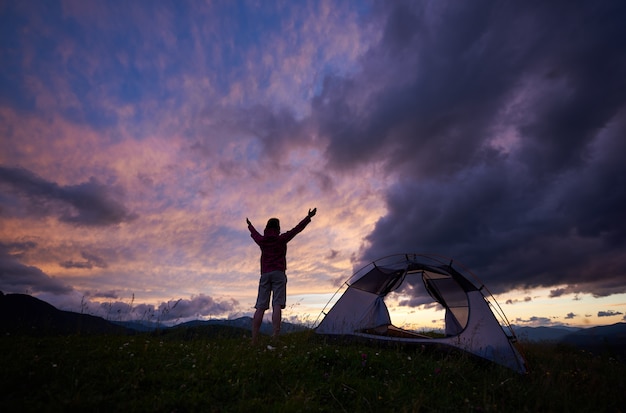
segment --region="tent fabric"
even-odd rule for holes
[[[390,316],[382,297],[356,288],[351,288],[346,291],[333,308],[338,317],[332,317],[328,318],[317,327],[316,331],[321,334],[350,334],[358,330],[377,327],[383,325],[387,325],[391,324]]]
[[[515,337],[511,327],[492,297],[483,294],[484,286],[477,287],[470,279],[471,273],[461,274],[449,259],[447,263],[440,257],[422,254],[404,254],[387,257],[374,262],[354,274],[345,284],[346,290],[325,315],[315,330],[320,335],[351,335],[379,340],[426,344],[430,343],[454,347],[510,368],[521,373],[526,373],[526,362],[514,345]],[[397,289],[409,279],[415,287],[418,277],[422,280],[425,289],[435,302],[439,303],[445,310],[445,338],[431,338],[393,326],[389,312],[384,300],[389,293]],[[496,309],[501,321],[497,318],[492,309]]]

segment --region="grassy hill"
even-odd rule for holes
[[[0,296],[0,389],[0,412],[122,411],[127,412],[507,412],[626,412],[626,365],[619,348],[603,345],[612,334],[622,338],[624,324],[576,333],[577,339],[603,343],[602,350],[593,352],[568,344],[552,342],[522,342],[517,345],[527,358],[530,371],[527,375],[520,375],[503,367],[476,359],[458,351],[435,351],[428,347],[326,340],[309,330],[283,335],[280,342],[266,341],[252,347],[246,322],[240,326],[205,323],[193,323],[147,332],[133,332],[96,317],[63,312],[31,296]]]
[[[626,361],[626,323],[617,323],[612,325],[594,327],[577,331],[566,336],[560,342],[598,354],[603,353],[611,354]]]
[[[607,355],[598,356],[563,345],[528,343],[522,348],[532,369],[528,375],[520,375],[497,365],[479,362],[460,353],[441,353],[421,347],[378,346],[371,343],[326,342],[311,331],[284,335],[280,343],[266,342],[252,347],[246,331],[222,326],[204,326],[199,329],[163,333],[48,336],[5,335],[0,340],[1,379],[0,412],[72,411],[179,412],[191,411],[214,412],[320,412],[508,412],[539,411],[562,412],[621,412],[626,405],[626,364]]]

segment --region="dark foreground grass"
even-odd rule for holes
[[[268,347],[268,342],[253,348],[246,337],[171,336],[150,334],[130,336],[79,336],[48,337],[4,336],[0,338],[1,377],[0,388],[0,412],[86,411],[130,412],[486,412],[624,412],[626,404],[626,365],[608,355],[596,356],[569,348],[552,345],[526,345],[524,349],[532,369],[528,375],[522,376],[499,366],[479,362],[462,354],[433,352],[421,347],[384,347],[360,343],[327,343],[308,332],[283,336],[281,343]]]

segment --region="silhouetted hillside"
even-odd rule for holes
[[[0,294],[0,333],[39,335],[62,334],[102,334],[106,333],[127,334],[134,333],[134,331],[124,327],[113,324],[99,317],[60,310],[49,304],[32,296],[21,294]]]
[[[521,341],[535,342],[540,341],[549,341],[558,342],[568,335],[580,330],[579,328],[563,327],[550,327],[542,326],[538,327],[518,326],[513,326],[518,339]]]
[[[30,335],[111,333],[118,334],[130,334],[142,332],[154,332],[172,337],[192,338],[212,336],[242,337],[250,334],[252,320],[249,316],[230,320],[195,320],[170,327],[160,324],[140,321],[110,322],[100,317],[72,312],[59,310],[50,304],[31,296],[23,294],[4,294],[0,293],[0,334],[26,334]],[[286,322],[282,322],[282,333],[306,330],[303,326]],[[261,334],[272,334],[272,326],[264,322],[261,328]]]
[[[252,321],[249,316],[230,320],[196,320],[170,327],[166,327],[157,324],[137,321],[125,322],[110,322],[100,317],[61,310],[37,298],[23,294],[4,294],[0,293],[0,334],[56,335],[65,334],[133,334],[139,332],[154,332],[168,337],[190,339],[205,337],[243,337],[250,334]],[[517,327],[518,338],[523,341],[550,341],[568,344],[597,354],[608,353],[622,358],[626,357],[626,323],[618,323],[613,325],[588,328],[572,332],[572,329],[553,327]],[[305,326],[283,322],[281,331],[283,333],[306,330]],[[272,334],[271,324],[264,323],[260,331],[264,334]]]
[[[626,357],[626,323],[618,323],[611,325],[594,327],[581,330],[563,337],[562,342],[595,353],[607,353],[616,355]]]

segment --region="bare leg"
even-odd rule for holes
[[[253,319],[252,328],[252,340],[253,344],[256,344],[258,339],[258,335],[262,322],[265,310],[261,309],[257,309],[255,312]]]
[[[280,332],[281,326],[281,324],[282,310],[280,305],[275,305],[277,306],[273,306],[272,320],[273,328],[273,336],[275,339],[278,338]]]

